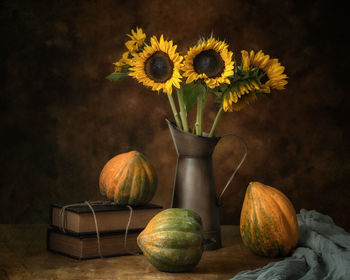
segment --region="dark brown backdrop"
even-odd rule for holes
[[[235,54],[239,55],[240,49],[260,49],[280,59],[289,77],[289,83],[286,90],[275,94],[273,98],[263,98],[240,112],[225,114],[217,131],[218,135],[232,131],[245,138],[249,147],[249,155],[225,197],[221,214],[222,224],[237,224],[246,186],[251,181],[256,180],[280,189],[290,198],[296,208],[316,209],[333,217],[335,221],[349,230],[350,201],[349,180],[349,135],[347,120],[349,105],[347,74],[349,63],[347,50],[349,45],[345,42],[346,20],[341,8],[324,1],[249,1],[245,0],[227,1],[157,1],[2,1],[1,14],[1,154],[0,223],[40,223],[48,221],[48,205],[57,201],[73,202],[89,199],[101,199],[98,188],[98,177],[103,166],[114,155],[136,149],[145,154],[156,167],[159,177],[158,191],[153,201],[166,207],[170,205],[176,156],[164,119],[172,116],[167,99],[143,87],[131,78],[118,83],[109,82],[105,78],[113,69],[112,63],[122,55],[126,33],[136,26],[142,27],[148,36],[163,34],[177,43],[182,52],[200,37],[214,33],[218,38],[227,40]],[[233,139],[225,139],[217,148],[214,158],[217,192],[221,190],[242,153],[242,146]],[[208,107],[205,120],[207,131],[215,115],[215,107]]]

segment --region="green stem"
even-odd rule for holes
[[[181,123],[179,117],[173,97],[168,92],[167,94],[171,108],[176,122],[177,127],[180,129],[182,129]]]
[[[213,137],[217,126],[221,118],[223,113],[223,109],[222,104],[217,114],[213,124],[211,130],[209,134],[209,137]]]
[[[201,92],[197,97],[197,108],[196,123],[195,125],[196,135],[201,136],[202,136],[202,113],[203,97],[202,99],[203,94]]]
[[[202,108],[204,112],[204,110],[209,96],[208,88],[203,99],[203,103]]]
[[[202,102],[201,109],[201,117],[200,115],[201,125],[203,121],[203,116],[205,107],[208,99],[209,94],[208,90],[208,86],[206,84],[205,87],[205,92],[206,93],[202,94],[201,98]],[[201,132],[202,130],[202,124],[201,126]]]
[[[183,128],[185,132],[187,132],[189,131],[187,117],[187,112],[184,103],[183,96],[183,92],[181,88],[179,89],[177,89],[178,103],[179,103],[180,111],[180,115],[182,123]]]

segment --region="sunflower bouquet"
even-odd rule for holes
[[[284,72],[284,68],[276,58],[271,58],[260,50],[260,52],[241,50],[241,63],[237,66],[233,56],[233,52],[228,49],[229,45],[224,41],[220,41],[211,36],[207,38],[202,38],[182,56],[177,51],[177,46],[171,41],[165,40],[162,34],[159,39],[153,35],[147,45],[146,40],[146,35],[140,27],[135,30],[131,30],[131,34],[126,35],[130,38],[125,42],[126,50],[118,61],[114,63],[115,71],[106,77],[110,80],[117,81],[129,76],[133,77],[143,85],[149,87],[154,91],[161,92],[167,95],[175,120],[177,127],[187,132],[191,132],[202,137],[202,124],[203,114],[209,95],[213,93],[215,102],[219,103],[219,108],[208,137],[214,136],[215,130],[224,112],[240,111],[244,107],[254,101],[261,95],[270,95],[273,90],[283,90],[287,82],[287,76]],[[190,130],[186,114],[197,104],[196,119],[194,128]],[[173,95],[175,87],[179,110],[178,110]]]

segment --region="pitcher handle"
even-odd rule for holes
[[[245,151],[243,156],[240,162],[237,166],[229,179],[226,184],[222,191],[217,199],[217,205],[220,206],[222,205],[220,200],[227,188],[230,184],[232,181],[238,170],[244,162],[248,152],[248,148],[246,143],[242,137],[238,135],[231,133],[229,133],[222,136],[221,136],[222,138],[226,136],[233,136],[239,139],[244,145]]]

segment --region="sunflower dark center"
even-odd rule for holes
[[[172,62],[167,54],[161,51],[157,51],[151,56],[146,60],[144,68],[146,73],[147,77],[156,82],[165,82],[171,78],[173,73],[173,66],[174,68],[173,62]]]
[[[196,72],[202,74],[202,73],[206,74],[209,78],[217,77],[221,75],[224,70],[225,67],[224,62],[220,55],[220,54],[213,50],[204,50],[195,57],[193,63],[194,68]]]

